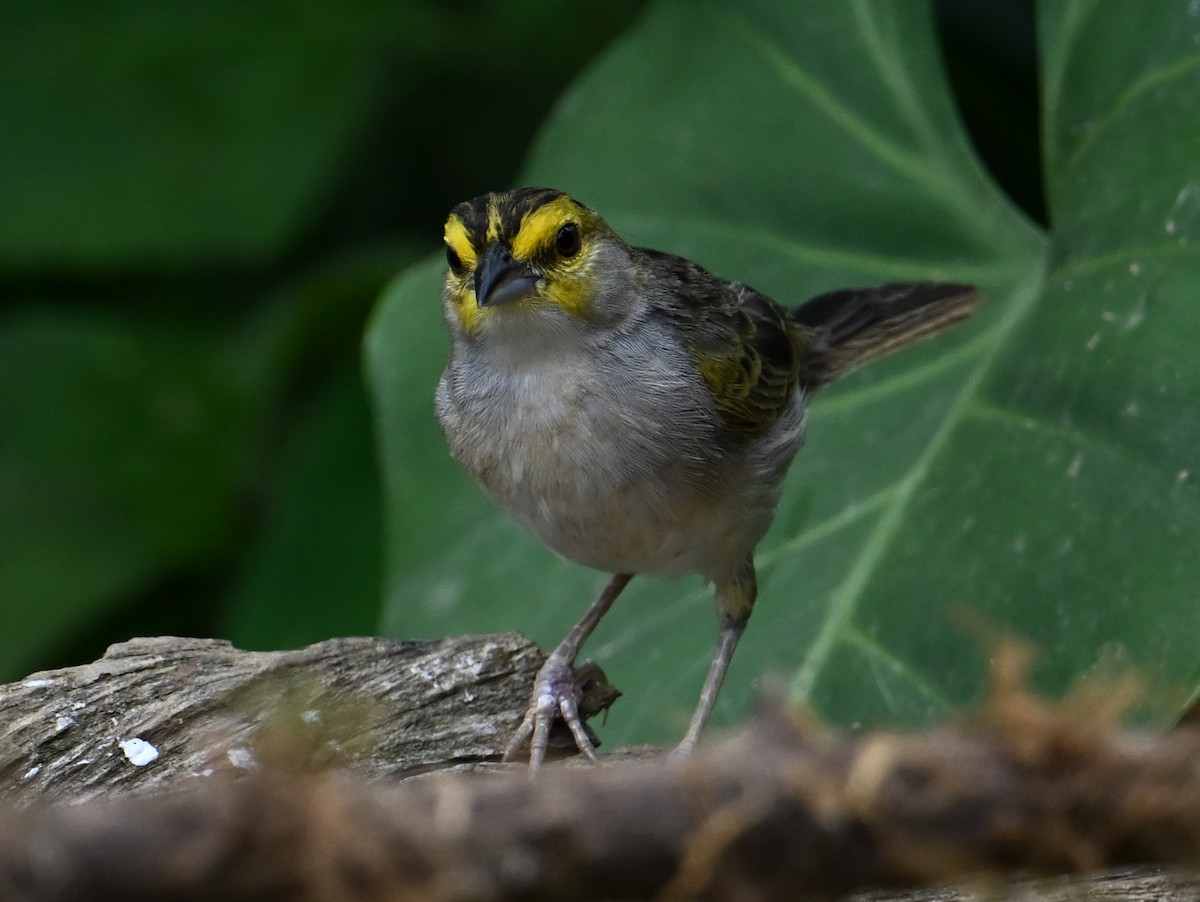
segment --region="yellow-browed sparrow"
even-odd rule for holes
[[[722,280],[685,258],[627,245],[594,211],[555,189],[526,188],[465,201],[451,211],[443,232],[449,261],[442,299],[454,346],[436,394],[436,413],[453,454],[494,500],[556,553],[614,575],[584,616],[549,656],[536,680],[528,710],[504,756],[511,759],[529,742],[532,767],[542,763],[552,721],[561,715],[584,754],[595,755],[578,713],[579,690],[571,675],[579,648],[635,573],[670,578],[697,571],[714,585],[720,634],[699,702],[679,750],[691,751],[708,717],[757,595],[753,551],[772,521],[787,469],[802,441],[809,398],[818,387],[875,357],[945,329],[969,315],[978,297],[971,286],[933,283],[899,284],[831,292],[788,310],[746,285]]]

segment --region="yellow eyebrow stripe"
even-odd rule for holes
[[[476,253],[471,241],[467,228],[461,219],[456,215],[450,215],[444,227],[444,239],[447,245],[455,252],[466,267],[472,268],[476,261]]]
[[[535,209],[524,217],[512,243],[512,250],[514,258],[524,261],[532,260],[553,243],[554,237],[561,226],[568,221],[580,222],[584,217],[584,211],[569,197],[561,196]]]

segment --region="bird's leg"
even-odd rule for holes
[[[631,579],[633,574],[616,574],[611,578],[592,605],[547,658],[535,679],[529,706],[524,717],[505,750],[503,761],[513,760],[528,740],[530,748],[530,768],[536,770],[544,760],[548,748],[549,730],[556,716],[560,716],[569,728],[579,749],[590,759],[595,761],[595,749],[586,732],[578,711],[580,689],[573,672],[574,660],[583,644]]]
[[[757,593],[756,576],[752,558],[747,556],[731,580],[717,582],[715,589],[720,625],[719,635],[697,706],[685,735],[672,754],[678,756],[691,755],[711,714],[736,647],[748,621]]]
[[[711,714],[724,679],[732,656],[748,620],[744,618],[735,620],[722,618],[719,635],[699,701],[684,737],[676,748],[674,754],[684,756],[689,755],[693,751],[701,733]]]

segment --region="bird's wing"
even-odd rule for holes
[[[650,259],[661,294],[659,308],[674,320],[713,397],[724,424],[734,435],[753,436],[762,433],[780,417],[797,389],[800,358],[808,330],[789,320],[784,309],[770,299],[744,284],[725,282],[687,259],[659,252],[643,251]]]

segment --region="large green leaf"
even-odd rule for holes
[[[929,9],[909,0],[814,5],[746,1],[734,4],[661,3],[568,95],[539,140],[524,180],[564,188],[594,206],[631,240],[686,254],[726,277],[745,280],[786,304],[833,287],[898,279],[942,278],[977,282],[990,301],[966,327],[851,376],[819,397],[774,527],[759,548],[760,599],[717,712],[721,720],[744,713],[762,674],[785,675],[795,695],[837,722],[926,721],[978,695],[988,652],[969,622],[995,624],[1037,642],[1047,685],[1057,686],[1117,650],[1165,686],[1193,677],[1200,623],[1186,571],[1200,539],[1192,453],[1200,443],[1200,424],[1183,416],[1200,370],[1181,350],[1196,331],[1197,258],[1185,239],[1195,231],[1199,125],[1180,111],[1195,99],[1194,48],[1181,39],[1128,42],[1132,24],[1087,16],[1087,3],[1047,7],[1041,18],[1048,79],[1046,127],[1055,230],[1048,240],[1012,209],[977,163],[956,119],[940,69]],[[377,314],[368,343],[382,437],[391,528],[387,631],[405,635],[516,628],[554,643],[587,604],[604,577],[556,559],[494,511],[447,456],[432,419],[429,400],[448,344],[437,323],[440,264],[434,259],[398,280]],[[665,739],[677,734],[695,700],[715,630],[707,591],[696,578],[667,585],[635,579],[588,649],[626,692],[604,734],[611,739]],[[1140,33],[1173,33],[1188,6],[1137,7]],[[1147,135],[1176,149],[1146,155]]]

